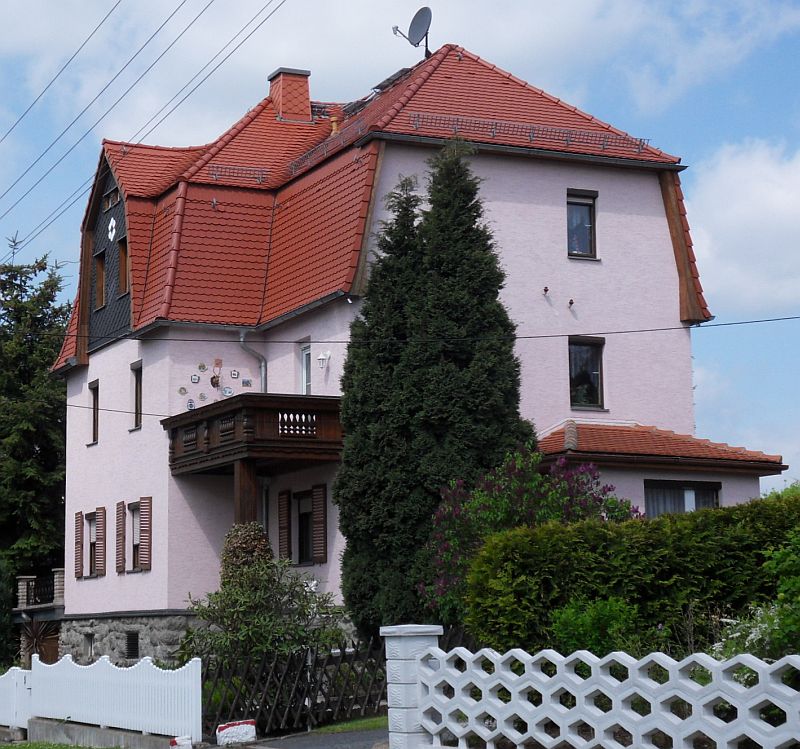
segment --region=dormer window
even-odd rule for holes
[[[105,306],[105,252],[100,252],[94,256],[94,274],[95,310]]]
[[[103,196],[102,205],[103,211],[107,210],[119,203],[120,199],[119,188],[114,188]]]

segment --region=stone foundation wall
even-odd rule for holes
[[[169,663],[174,660],[173,655],[189,625],[193,622],[195,616],[188,614],[168,614],[162,615],[106,617],[73,619],[62,620],[59,645],[59,656],[70,654],[76,663],[87,664],[105,655],[116,665],[131,665],[141,658],[148,656],[157,661]],[[138,643],[138,658],[128,658],[130,639]]]

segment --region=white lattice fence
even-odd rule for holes
[[[26,728],[30,714],[31,693],[29,687],[28,681],[30,677],[30,671],[15,667],[10,669],[0,676],[0,725],[15,728]]]
[[[657,652],[639,660],[619,652],[600,659],[583,650],[566,657],[548,649],[532,655],[518,649],[502,654],[486,649],[473,653],[461,647],[445,653],[437,647],[442,628],[410,625],[382,629],[386,638],[391,749],[413,749],[425,744],[494,749],[561,749],[639,747],[713,749],[800,749],[800,656],[789,656],[771,665],[747,654],[722,662],[698,653],[679,662]]]
[[[32,690],[31,714],[38,717],[51,718],[171,736],[189,735],[195,743],[201,741],[201,659],[194,659],[178,670],[163,670],[155,666],[148,657],[127,668],[120,668],[112,664],[106,655],[88,666],[76,665],[68,655],[51,665],[45,665],[34,655],[31,668]]]

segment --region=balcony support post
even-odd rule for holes
[[[257,522],[258,484],[255,461],[245,459],[235,460],[234,467],[234,523],[240,523]]]

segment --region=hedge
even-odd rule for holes
[[[687,604],[699,612],[712,610],[734,615],[744,611],[749,603],[768,600],[775,595],[775,582],[762,567],[765,549],[780,546],[794,527],[800,524],[800,496],[759,499],[739,506],[615,523],[588,521],[565,525],[553,523],[491,535],[477,555],[469,572],[466,625],[473,636],[500,651],[519,646],[532,651],[549,645],[550,612],[575,599],[596,600],[615,596],[638,606],[642,627],[666,627],[676,631],[683,627]]]

